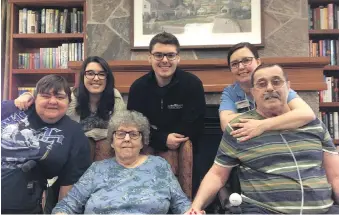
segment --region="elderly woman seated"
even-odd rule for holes
[[[161,157],[140,154],[142,148],[148,145],[149,141],[150,128],[148,120],[140,113],[133,111],[122,111],[115,114],[109,122],[107,139],[115,151],[115,158],[107,159],[102,161],[94,162],[91,166],[73,187],[65,198],[59,202],[53,210],[53,213],[65,213],[69,214],[78,213],[99,213],[110,214],[125,213],[164,214],[170,210],[175,214],[183,213],[190,207],[191,203],[182,190],[168,163]]]

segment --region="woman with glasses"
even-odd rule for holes
[[[255,108],[255,102],[250,92],[251,84],[251,76],[253,72],[261,63],[257,49],[250,43],[245,42],[236,44],[229,50],[227,59],[230,70],[236,80],[234,84],[225,88],[222,94],[219,110],[221,129],[224,131],[229,122],[234,118],[240,114]],[[241,119],[240,123],[236,123],[229,125],[237,129],[231,133],[234,137],[244,141],[257,136],[268,130],[275,130],[292,129],[302,126],[315,119],[315,114],[308,104],[299,97],[295,91],[290,90],[288,97],[288,106],[292,111],[279,116],[263,120]]]
[[[168,163],[163,158],[150,155],[140,154],[141,150],[149,144],[150,125],[146,117],[139,112],[131,111],[122,111],[115,114],[110,121],[107,134],[108,140],[115,152],[115,158],[94,162],[86,172],[73,187],[65,198],[60,201],[53,210],[52,213],[77,214],[75,213],[104,214],[165,214],[170,210],[175,214],[182,214],[190,207],[191,203],[182,190]]]
[[[106,137],[107,133],[107,128],[110,117],[116,112],[126,108],[122,98],[118,90],[114,88],[114,76],[107,62],[103,58],[96,56],[89,56],[83,63],[79,77],[79,86],[72,91],[72,100],[67,111],[68,116],[75,121],[80,123],[82,126],[86,136],[90,139],[91,155],[92,160],[100,160],[108,158],[112,156],[111,148],[103,141]],[[24,94],[15,100],[16,106],[21,109],[24,109],[31,105],[34,100],[31,94]]]

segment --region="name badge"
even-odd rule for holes
[[[252,108],[250,108],[250,104],[248,100],[246,98],[245,100],[239,101],[235,103],[236,105],[236,107],[239,113],[248,111]]]

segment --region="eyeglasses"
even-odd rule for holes
[[[128,133],[129,135],[129,137],[134,140],[135,140],[139,139],[142,134],[140,133],[142,132],[136,131],[129,131],[129,132],[117,130],[117,131],[114,132],[115,137],[118,139],[124,139]]]
[[[155,60],[159,61],[163,59],[164,57],[165,56],[166,56],[168,60],[172,61],[176,59],[178,54],[173,52],[167,53],[156,52],[152,54]]]
[[[234,61],[230,63],[230,68],[233,69],[238,69],[241,62],[244,66],[247,66],[251,64],[254,57],[246,57],[241,60],[239,61]]]
[[[273,88],[276,89],[281,88],[286,82],[280,78],[278,77],[274,78],[270,79],[272,80],[266,80],[267,79],[260,80],[254,84],[255,87],[259,89],[266,89],[268,85],[268,82],[270,81]]]
[[[98,79],[102,80],[106,79],[107,75],[107,73],[103,71],[101,71],[97,73],[96,72],[92,70],[87,70],[89,71],[85,71],[85,77],[88,79],[93,80],[97,75]]]
[[[68,98],[69,97],[65,94],[59,94],[53,95],[55,94],[42,93],[37,94],[44,99],[48,100],[52,98],[53,96],[58,100],[64,100]]]

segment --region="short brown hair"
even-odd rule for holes
[[[180,45],[178,39],[172,34],[164,31],[164,32],[158,34],[153,37],[150,42],[149,47],[149,52],[151,53],[155,44],[159,43],[167,45],[175,45],[178,53],[180,52]]]
[[[71,102],[71,90],[67,81],[64,77],[58,75],[52,74],[51,75],[47,75],[42,78],[37,82],[34,94],[34,97],[36,97],[38,93],[49,93],[49,91],[53,89],[53,93],[56,94],[60,91],[65,91],[65,92],[68,97],[69,102]]]

